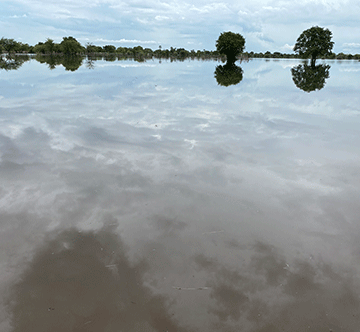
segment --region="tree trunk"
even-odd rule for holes
[[[313,55],[311,58],[311,66],[314,67],[315,67],[316,58],[317,57]]]

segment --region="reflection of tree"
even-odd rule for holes
[[[35,331],[157,331],[171,331],[178,332],[185,331],[173,319],[168,310],[169,306],[165,297],[153,294],[150,289],[144,285],[144,275],[147,270],[145,261],[131,265],[123,245],[119,238],[108,230],[103,230],[96,233],[90,232],[82,232],[72,229],[59,234],[53,239],[49,239],[36,254],[17,282],[10,290],[9,306],[12,316],[12,332]]]
[[[81,56],[66,56],[62,57],[62,64],[65,68],[66,70],[71,71],[75,71],[82,65],[83,57]]]
[[[243,78],[243,72],[242,68],[238,66],[234,63],[230,63],[228,62],[224,65],[218,65],[215,70],[214,75],[218,84],[224,86],[235,85],[239,83]]]
[[[89,69],[94,69],[95,67],[94,60],[88,58],[86,61],[86,67]]]
[[[108,54],[103,57],[104,60],[109,62],[113,62],[117,60],[117,58],[115,54]]]
[[[30,57],[26,55],[14,56],[9,56],[9,55],[5,57],[0,56],[0,69],[7,70],[5,71],[12,70],[16,70],[20,68],[23,64],[25,62],[30,60]]]
[[[45,63],[49,65],[49,69],[53,69],[57,66],[59,65],[63,65],[64,66],[66,70],[72,71],[76,71],[81,65],[84,57],[75,55],[71,56],[60,56],[62,55],[54,56],[47,56],[39,55],[34,58],[41,63]]]
[[[43,63],[49,64],[48,65],[49,69],[55,69],[56,66],[61,64],[61,57],[59,56],[47,56],[37,55],[35,58],[38,62]]]
[[[296,86],[306,92],[312,92],[310,91],[321,90],[325,86],[326,80],[329,76],[330,65],[311,65],[303,64],[293,68],[291,70],[293,80]]]

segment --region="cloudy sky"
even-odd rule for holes
[[[59,43],[65,35],[77,38],[84,46],[88,41],[98,45],[112,44],[118,46],[135,46],[140,45],[154,49],[160,45],[164,48],[174,47],[190,49],[215,49],[215,41],[221,32],[230,30],[242,34],[246,40],[246,50],[258,52],[273,51],[289,52],[296,39],[303,30],[315,25],[326,27],[332,31],[335,43],[334,52],[360,53],[360,28],[358,24],[360,15],[360,2],[356,0],[250,0],[246,2],[234,0],[213,1],[201,0],[87,0],[12,0],[10,1],[0,1],[0,28],[2,36],[31,44],[51,38]]]

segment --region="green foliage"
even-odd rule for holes
[[[4,50],[8,53],[17,52],[21,51],[19,49],[21,44],[17,42],[13,39],[1,38],[0,40],[0,44],[3,50]]]
[[[64,37],[61,43],[60,44],[61,52],[67,55],[71,55],[83,53],[85,50],[85,49],[74,37],[68,36],[70,37]]]
[[[238,66],[233,63],[229,63],[229,62],[224,65],[225,66],[219,65],[217,66],[214,73],[214,77],[215,77],[218,84],[219,85],[226,86],[235,85],[239,83],[243,78],[243,72],[242,68]]]
[[[242,53],[245,47],[245,40],[241,34],[235,33],[228,31],[230,32],[225,32],[221,33],[221,34],[216,42],[216,48],[219,53],[222,54],[226,55],[228,63],[229,62],[234,62],[236,61],[236,57],[241,53]]]
[[[104,52],[109,53],[115,53],[116,51],[116,47],[112,45],[105,45],[103,48]]]
[[[39,42],[39,43],[35,45],[33,49],[36,54],[45,54],[46,52],[46,48],[43,42]]]
[[[318,65],[316,66],[312,65],[310,66],[306,64],[304,65],[299,65],[291,69],[292,77],[295,84],[298,88],[306,92],[309,92],[322,89],[325,86],[326,80],[329,76],[329,72],[330,66],[328,65]]]
[[[299,55],[303,58],[307,58],[311,57],[312,62],[315,63],[316,58],[323,56],[330,55],[334,44],[331,40],[332,36],[332,31],[316,26],[302,32],[298,38],[295,45],[293,50]]]
[[[46,53],[50,54],[54,52],[55,50],[55,44],[53,40],[49,38],[48,38],[44,44],[45,49]]]
[[[86,51],[88,54],[91,53],[101,53],[103,52],[103,48],[100,46],[96,46],[92,44],[88,43],[86,46]]]

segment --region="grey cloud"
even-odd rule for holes
[[[259,40],[271,43],[275,43],[274,39],[270,38],[270,37],[263,33],[258,33],[260,34],[256,34],[256,35]]]

